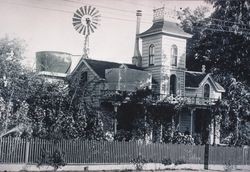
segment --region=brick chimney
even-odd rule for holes
[[[140,67],[141,67],[142,63],[142,59],[141,54],[139,48],[139,38],[140,28],[140,24],[141,20],[142,12],[141,10],[137,10],[136,13],[137,18],[136,25],[136,35],[135,40],[134,55],[132,58],[132,63],[137,66]]]

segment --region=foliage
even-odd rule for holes
[[[161,163],[166,166],[167,165],[171,165],[172,164],[172,160],[169,158],[165,158],[161,160],[163,161]]]
[[[137,171],[138,170],[142,170],[144,165],[144,164],[148,162],[142,155],[137,155],[139,156],[131,160],[131,164],[132,162],[135,166]]]
[[[28,126],[30,121],[27,118],[27,111],[28,107],[29,107],[25,101],[27,96],[28,88],[24,86],[26,85],[28,80],[27,77],[32,74],[24,68],[21,64],[21,60],[24,58],[23,53],[25,48],[24,43],[21,39],[11,38],[8,35],[0,39],[0,70],[1,68],[0,75],[0,109],[1,107],[0,116],[0,136],[17,131],[21,133],[24,132],[28,133],[31,131],[25,126]]]
[[[0,124],[0,136],[14,133],[13,135],[19,134],[19,136],[26,137],[31,137],[29,136],[51,139],[63,139],[78,138],[78,137],[90,139],[104,139],[104,134],[102,125],[103,114],[82,101],[76,103],[67,86],[68,82],[60,81],[49,82],[46,78],[28,70],[21,65],[21,60],[24,59],[24,42],[18,39],[6,37],[0,39],[0,68],[2,69],[0,72]]]
[[[213,78],[224,87],[226,91],[223,96],[223,100],[212,108],[213,114],[211,120],[215,119],[220,122],[221,128],[221,136],[223,140],[232,145],[241,144],[249,144],[249,130],[250,112],[249,108],[250,76],[249,66],[250,62],[249,57],[249,48],[250,43],[249,34],[246,34],[242,28],[249,29],[250,27],[249,19],[250,5],[248,0],[234,1],[228,1],[208,0],[206,1],[214,6],[214,10],[210,16],[206,15],[207,9],[203,7],[199,7],[193,11],[187,8],[179,12],[179,16],[183,29],[188,32],[194,35],[188,42],[187,55],[187,66],[194,70],[200,70],[201,65],[205,64],[208,71],[213,74]],[[212,28],[214,26],[221,27],[229,31],[216,30]]]
[[[214,10],[211,16],[206,17],[207,10],[204,8],[196,8],[193,12],[189,9],[185,9],[179,12],[182,25],[185,31],[193,34],[193,38],[188,42],[187,57],[187,66],[191,66],[191,69],[199,70],[204,63],[209,71],[217,70],[231,74],[235,78],[240,81],[250,83],[249,76],[249,69],[248,67],[250,63],[249,56],[249,34],[246,34],[244,29],[249,29],[250,27],[249,19],[250,5],[248,0],[232,1],[207,0],[207,2],[212,3],[214,7]],[[222,27],[228,31],[224,31],[219,29],[213,29],[213,26]]]
[[[177,160],[173,163],[176,165],[186,164],[185,160],[181,159]]]
[[[66,165],[64,158],[64,154],[65,153],[61,152],[57,147],[52,154],[48,154],[50,153],[44,149],[42,149],[41,159],[39,159],[37,166],[39,167],[43,165],[48,165],[53,167],[55,172],[58,168]]]
[[[172,139],[172,143],[185,144],[194,144],[194,140],[191,135],[186,135],[180,132],[176,131],[176,133],[175,131]]]

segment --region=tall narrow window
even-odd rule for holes
[[[176,45],[172,45],[171,50],[171,65],[173,66],[177,66],[177,61],[178,53],[178,49]]]
[[[82,72],[80,76],[80,85],[82,85],[86,83],[87,81],[87,72]]]
[[[152,43],[149,47],[149,65],[154,65],[154,57],[155,51],[155,47]]]
[[[170,78],[170,95],[174,95],[175,97],[176,93],[176,76],[175,75],[171,75]]]
[[[209,84],[205,84],[204,87],[204,98],[207,99],[210,97],[210,88]]]

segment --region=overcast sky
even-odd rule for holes
[[[84,37],[74,30],[72,23],[72,17],[76,9],[85,5],[90,5],[96,7],[100,12],[102,17],[98,28],[94,33],[90,35],[90,58],[125,63],[131,63],[131,58],[133,54],[135,34],[136,20],[135,14],[137,9],[142,10],[142,15],[141,32],[146,30],[152,25],[153,9],[161,7],[165,4],[165,7],[172,10],[186,7],[195,8],[200,5],[208,5],[201,0],[183,0],[181,1],[167,0],[97,0],[0,0],[0,35],[1,37],[7,34],[13,37],[18,37],[25,40],[27,44],[27,49],[26,54],[27,58],[26,63],[31,65],[34,64],[35,54],[36,51],[49,50],[68,52],[72,54],[79,55],[83,53],[83,49]]]

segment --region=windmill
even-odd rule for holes
[[[94,7],[88,6],[83,6],[85,7],[81,7],[75,11],[75,12],[72,19],[73,21],[73,26],[77,32],[85,36],[84,42],[83,55],[86,58],[88,58],[89,50],[89,37],[92,32],[93,34],[96,28],[97,30],[98,23],[100,20],[101,15],[100,15],[98,10]]]

